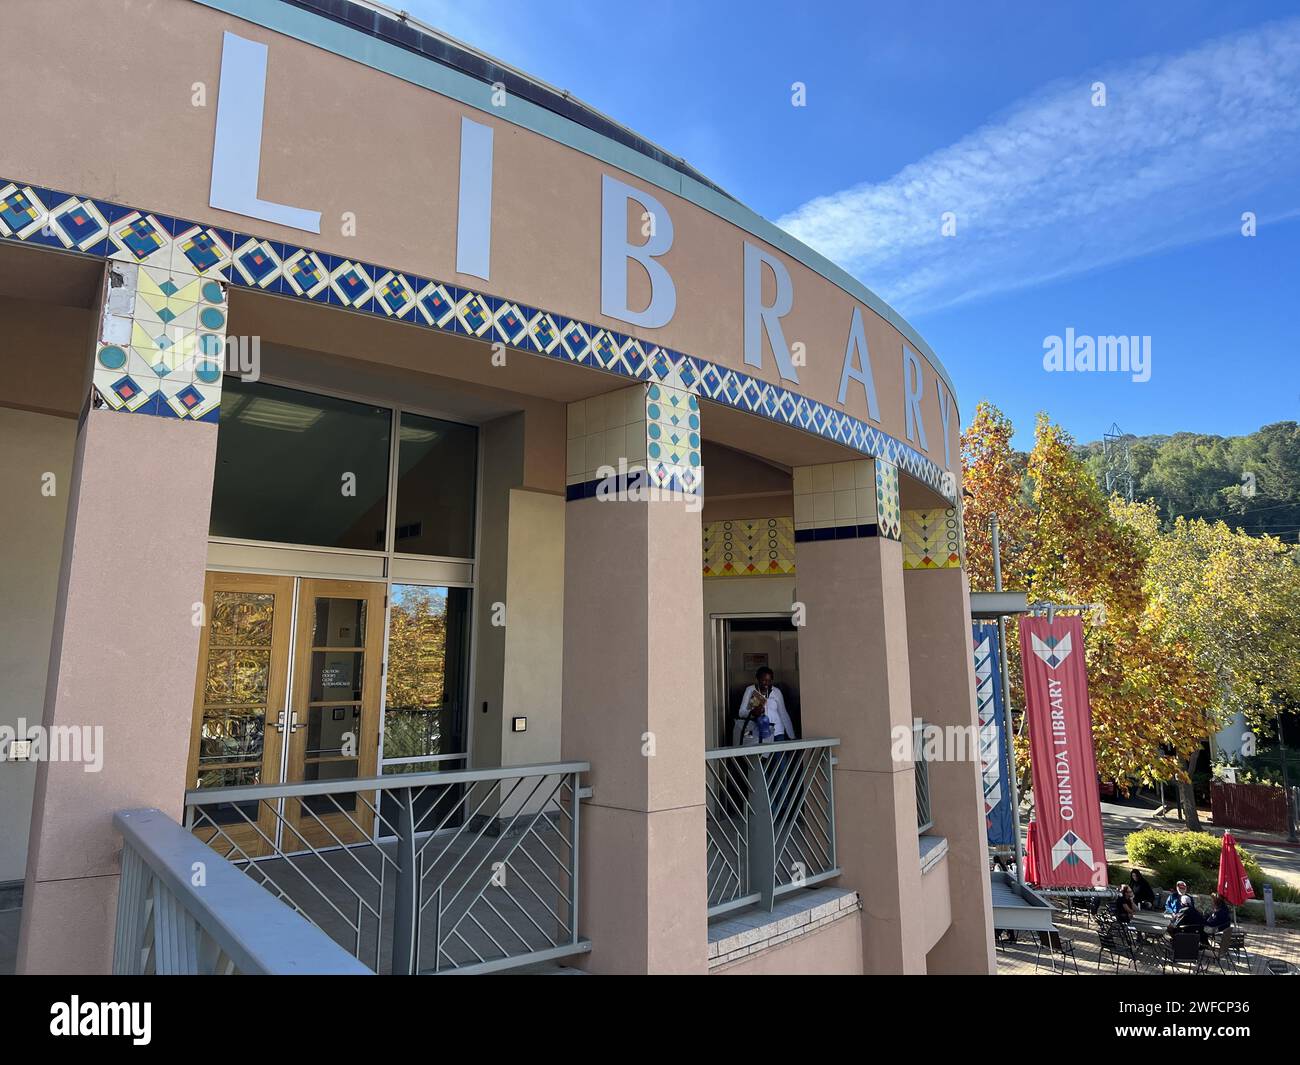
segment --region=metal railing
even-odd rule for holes
[[[404,774],[358,779],[193,790],[186,792],[187,828],[376,972],[404,974],[501,970],[586,952],[591,944],[578,935],[580,801],[591,793],[579,782],[589,763],[570,762],[541,765]]]
[[[119,811],[112,822],[124,839],[112,971],[118,975],[206,975],[369,974],[369,970],[327,936],[267,894],[164,813],[155,809]]]
[[[838,739],[818,739],[706,750],[706,852],[709,917],[756,903],[771,910],[777,896],[839,876],[836,851],[832,768]]]
[[[918,835],[925,833],[933,826],[930,791],[929,768],[924,749],[924,724],[919,719],[914,722],[913,730],[914,750],[913,749]]]

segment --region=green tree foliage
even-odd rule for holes
[[[1161,520],[1168,525],[1178,516],[1204,519],[1210,522],[1221,520],[1252,535],[1271,534],[1294,544],[1300,531],[1300,424],[1292,420],[1268,425],[1246,436],[1228,437],[1192,433],[1128,438],[1136,498],[1155,500]],[[1080,449],[1095,480],[1104,486],[1103,446],[1098,441]]]

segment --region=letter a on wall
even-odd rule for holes
[[[1044,850],[1038,863],[1041,887],[1089,887],[1108,883],[1085,662],[1082,619],[1076,615],[1055,618],[1050,624],[1046,617],[1027,617],[1020,620],[1020,637],[1030,739],[1035,814]]]

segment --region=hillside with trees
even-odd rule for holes
[[[1300,425],[1295,420],[1266,425],[1250,435],[1227,437],[1187,432],[1166,436],[1127,436],[1133,475],[1135,500],[1155,500],[1161,522],[1167,526],[1177,516],[1223,522],[1250,535],[1271,535],[1293,544],[1300,538]],[[1097,441],[1077,448],[1099,485],[1105,487],[1103,443]]]

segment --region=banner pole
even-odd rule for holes
[[[1020,884],[1024,884],[1024,864],[1023,847],[1020,828],[1020,805],[1017,768],[1014,747],[1014,734],[1012,730],[1011,699],[1008,659],[1005,628],[1006,616],[999,616],[997,620],[1000,666],[1002,677],[1003,707],[1003,737],[1008,749],[1010,800],[1012,805],[1014,853],[1017,879]],[[992,515],[990,520],[991,529],[995,592],[1003,592],[1000,551],[1000,530],[997,515]]]

